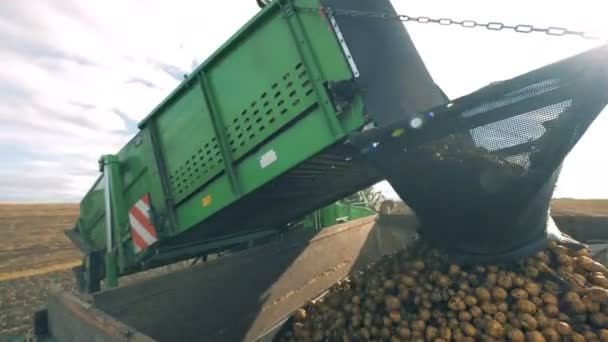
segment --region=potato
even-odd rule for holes
[[[527,276],[531,278],[535,278],[539,276],[539,270],[535,267],[531,266],[527,266],[525,270],[526,277]]]
[[[608,288],[608,279],[606,278],[602,275],[594,275],[590,277],[590,282],[603,288]]]
[[[458,275],[461,271],[461,270],[460,266],[455,264],[451,264],[449,267],[448,273],[453,276]]]
[[[400,322],[402,317],[401,316],[401,312],[398,310],[392,310],[389,315],[390,319],[394,322]]]
[[[585,336],[585,341],[594,341],[592,342],[600,341],[600,338],[596,334],[591,331],[584,331],[583,334],[584,338]]]
[[[545,290],[546,291],[553,294],[557,294],[560,293],[560,286],[556,283],[552,281],[545,281],[543,285],[543,287]]]
[[[563,300],[567,302],[571,302],[578,301],[582,300],[581,299],[577,292],[571,291],[568,292],[563,295]]]
[[[549,304],[556,305],[558,304],[558,300],[556,296],[550,293],[545,292],[541,294],[540,297],[544,304]]]
[[[410,329],[406,327],[401,327],[397,329],[397,333],[402,339],[406,340],[410,338],[412,334]]]
[[[582,335],[578,333],[572,333],[570,337],[570,341],[575,342],[585,342],[586,340],[586,338]]]
[[[584,296],[582,300],[585,306],[586,312],[591,313],[600,312],[601,308],[601,304],[598,303],[593,301],[588,296]]]
[[[516,307],[519,312],[532,314],[536,312],[536,305],[530,301],[525,299],[521,299],[516,302]]]
[[[510,289],[513,285],[512,280],[512,276],[511,276],[508,274],[499,274],[498,278],[497,279],[497,284],[501,287],[505,289]]]
[[[403,275],[401,278],[401,283],[408,287],[414,287],[416,284],[416,280],[414,277],[407,275]]]
[[[516,275],[513,279],[513,286],[516,287],[520,288],[524,286],[525,282],[525,278],[524,277],[520,275]]]
[[[469,309],[469,313],[470,313],[472,317],[477,318],[482,316],[483,312],[481,308],[477,306],[474,306]]]
[[[465,295],[464,301],[467,306],[472,307],[476,305],[477,303],[477,298],[471,295],[467,295],[466,297]]]
[[[466,311],[461,311],[458,316],[459,320],[462,321],[471,321],[472,319],[472,314]]]
[[[600,272],[604,273],[608,272],[608,271],[605,266],[597,262],[586,256],[579,256],[581,257],[577,257],[577,262],[580,267],[586,271],[591,272]]]
[[[396,286],[396,282],[395,281],[391,279],[388,279],[384,281],[384,288],[387,289],[392,289]]]
[[[537,296],[540,294],[541,290],[541,286],[537,283],[532,281],[529,281],[525,283],[524,288],[526,292],[527,292],[529,296]]]
[[[475,294],[478,300],[478,301],[482,303],[490,300],[491,299],[491,295],[489,290],[484,287],[479,287],[475,289]]]
[[[426,325],[425,321],[421,320],[414,320],[411,325],[413,331],[423,331],[426,329]]]
[[[538,328],[541,329],[541,330],[550,326],[550,322],[548,317],[541,313],[539,313],[535,318],[537,322]]]
[[[561,341],[561,338],[558,332],[553,328],[545,328],[542,332],[543,337],[549,342],[557,342]]]
[[[584,285],[587,281],[584,275],[579,273],[573,273],[572,276],[579,284]]]
[[[467,322],[461,322],[461,329],[464,334],[471,337],[476,336],[477,332],[477,329],[471,324]]]
[[[495,320],[502,324],[506,323],[507,322],[507,318],[505,314],[502,312],[497,312],[494,316]]]
[[[601,342],[608,342],[608,330],[606,329],[601,329],[598,331],[598,335]]]
[[[504,313],[508,312],[509,308],[507,302],[504,302],[496,304],[497,310]]]
[[[424,270],[425,268],[425,262],[423,260],[419,259],[417,260],[415,260],[412,265],[415,270],[420,271]]]
[[[573,263],[573,259],[569,256],[566,254],[558,254],[556,258],[558,263],[562,265],[572,265]]]
[[[502,324],[495,320],[491,320],[487,323],[486,328],[487,334],[495,338],[499,338],[503,337],[504,333],[504,328]]]
[[[507,337],[509,341],[518,342],[524,342],[525,340],[525,336],[521,330],[514,328],[507,330]]]
[[[562,255],[568,255],[568,250],[566,247],[559,245],[554,245],[556,246],[552,246],[551,249],[557,256]]]
[[[506,290],[500,287],[496,287],[492,289],[491,294],[494,301],[499,302],[503,301],[507,298],[507,294],[508,295]]]
[[[433,341],[434,339],[439,337],[439,330],[436,328],[432,326],[428,326],[426,329],[426,335],[425,333],[426,339],[426,341]]]
[[[496,285],[497,283],[497,277],[498,277],[496,273],[488,273],[486,277],[486,282],[487,286],[492,287]]]
[[[305,320],[307,315],[307,313],[305,309],[301,308],[295,311],[297,312],[294,313],[294,317],[297,322],[301,322]]]
[[[493,314],[497,312],[497,308],[495,304],[489,302],[485,302],[481,304],[481,308],[484,313],[489,314]]]
[[[518,316],[521,323],[521,325],[525,330],[530,331],[536,330],[538,326],[536,319],[531,315],[528,313],[523,313]]]
[[[559,322],[555,327],[556,331],[562,336],[568,336],[572,334],[572,329],[568,323],[564,322]]]
[[[582,291],[584,295],[589,296],[589,297],[592,301],[597,302],[601,304],[608,304],[608,290],[598,287],[590,287],[592,288],[587,288]]]
[[[452,297],[448,302],[448,308],[453,311],[461,311],[465,309],[466,309],[466,305],[464,302],[464,301],[457,297]]]
[[[572,312],[576,313],[577,314],[584,314],[587,308],[587,307],[583,301],[579,300],[571,302],[568,302],[566,306],[570,308]]]
[[[542,334],[540,332],[536,331],[530,331],[526,333],[526,337],[525,341],[528,342],[544,342],[546,341]]]
[[[422,308],[422,309],[419,310],[418,316],[420,320],[427,321],[431,318],[432,313],[430,310]]]
[[[528,297],[528,293],[523,289],[519,288],[515,288],[510,291],[510,296],[516,300],[523,299],[527,299]]]
[[[539,298],[541,297],[536,296],[532,296],[532,297],[528,299],[535,305],[537,306],[537,307],[542,305],[543,303],[542,299]]]

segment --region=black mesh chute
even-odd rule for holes
[[[387,126],[372,129],[351,137],[350,142],[359,148],[365,158],[384,175],[399,195],[417,214],[422,224],[421,234],[433,244],[443,248],[454,258],[464,262],[498,262],[516,259],[536,251],[547,243],[547,225],[549,204],[564,158],[608,102],[608,48],[604,46],[510,80],[494,83],[472,94],[425,112],[405,115],[405,119]]]
[[[429,73],[414,43],[402,22],[395,20],[380,20],[376,18],[362,16],[336,15],[335,19],[347,45],[360,74],[356,80],[358,85],[363,91],[365,104],[369,117],[380,126],[400,119],[404,111],[417,111],[444,104],[448,99]],[[390,0],[322,0],[322,4],[329,9],[355,11],[393,15],[397,14]]]

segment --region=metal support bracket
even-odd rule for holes
[[[155,222],[156,229],[163,227],[168,226],[168,231],[173,232],[177,227],[177,223],[174,206],[174,198],[172,190],[168,180],[169,179],[165,163],[165,159],[159,144],[159,134],[156,119],[148,121],[148,125],[150,134],[151,146],[154,156],[156,166],[165,200],[166,213],[169,225],[162,224],[165,222]]]
[[[332,103],[336,112],[340,114],[348,110],[356,96],[362,92],[362,91],[356,81],[351,79],[352,80],[334,81],[330,81],[326,83],[326,88]]]
[[[232,155],[226,134],[224,125],[219,122],[221,119],[218,113],[217,107],[211,95],[211,90],[203,70],[197,75],[202,94],[212,122],[214,132],[218,142],[224,165],[224,167],[234,195],[238,196],[242,194],[242,193],[234,167]]]
[[[113,192],[111,182],[112,171],[111,168],[111,160],[110,156],[104,156],[102,159],[103,166],[104,192],[105,216],[106,237],[105,260],[105,281],[107,287],[116,287],[118,284],[118,275],[114,245],[114,235],[115,235],[113,214],[111,197]]]
[[[337,22],[332,12],[331,8],[327,8],[326,11],[327,16],[329,19],[332,27],[337,38],[344,55],[348,62],[352,73],[353,73],[354,78],[358,78],[360,75],[360,73],[347,44]]]
[[[320,67],[314,55],[311,45],[306,36],[304,29],[291,0],[278,0],[289,30],[294,41],[299,55],[307,71],[312,82],[317,99],[319,99],[319,104],[324,113],[331,131],[335,137],[341,137],[345,135],[344,130],[333,108],[323,82]]]

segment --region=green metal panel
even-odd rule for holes
[[[165,157],[165,163],[171,186],[176,201],[182,200],[198,186],[206,182],[222,170],[222,161],[218,143],[213,131],[213,126],[203,100],[201,91],[195,83],[190,86],[184,89],[174,101],[165,107],[155,118],[159,134],[159,147]]]
[[[239,174],[244,192],[249,192],[276,177],[300,162],[312,156],[335,141],[332,133],[326,123],[325,117],[321,110],[317,108],[300,120],[297,125],[291,126],[284,132],[272,140],[260,146],[259,151],[245,159],[237,165],[237,174]],[[189,199],[177,208],[177,214],[180,231],[186,230],[231,203],[235,199],[230,190],[230,185],[225,177],[221,177],[209,184],[200,194]],[[261,166],[260,162],[264,155],[270,153],[276,154],[276,161],[265,167]],[[203,206],[203,199],[208,196],[213,199],[208,206]]]
[[[85,196],[80,204],[80,217],[78,223],[82,233],[83,240],[94,250],[101,250],[105,248],[105,224],[104,220],[105,216],[104,207],[103,182],[103,176],[99,176],[93,186]]]
[[[177,202],[176,213],[178,224],[175,233],[185,231],[239,198],[241,194],[235,194],[230,179],[225,173],[214,179],[224,169],[221,147],[214,131],[209,109],[204,97],[204,91],[212,98],[215,113],[226,134],[230,148],[230,157],[235,161],[234,170],[242,194],[249,193],[343,137],[344,133],[360,127],[363,123],[362,100],[357,98],[350,111],[344,113],[335,121],[340,123],[338,135],[328,122],[327,116],[338,117],[331,107],[323,86],[324,82],[352,78],[351,72],[326,18],[322,16],[297,15],[294,11],[286,18],[278,5],[274,5],[238,38],[241,44],[229,46],[206,62],[196,72],[205,74],[204,90],[194,85],[182,88],[179,99],[167,104],[157,117],[163,152],[174,151],[166,161]],[[270,168],[260,168],[260,159],[266,153],[275,153],[279,158]],[[302,36],[297,38],[290,26],[298,27]],[[287,127],[289,123],[298,119],[297,125]],[[200,136],[201,141],[198,145],[192,141]],[[315,86],[322,90],[321,99]]]

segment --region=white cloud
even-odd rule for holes
[[[97,160],[103,154],[116,152],[135,132],[126,130],[147,115],[170,92],[179,84],[179,72],[188,73],[257,11],[254,1],[202,3],[185,1],[167,2],[116,1],[92,2],[66,0],[34,4],[19,2],[1,2],[0,7],[0,59],[3,63],[0,73],[0,147],[7,146],[8,155],[0,156],[0,160],[12,160],[0,170],[0,200],[24,200],[45,201],[78,200],[91,185],[98,174]],[[10,146],[19,147],[12,152]]]

